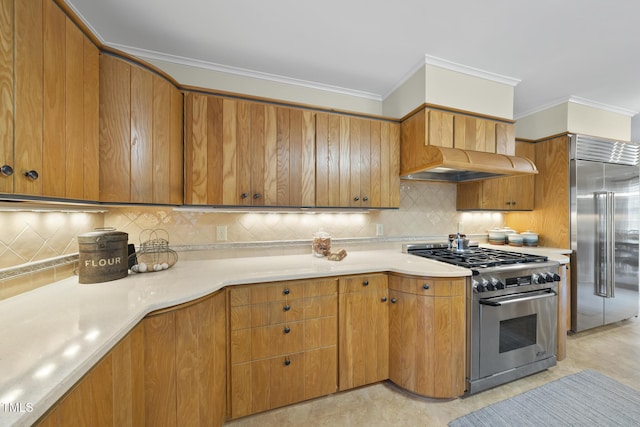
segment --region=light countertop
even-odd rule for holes
[[[443,277],[460,277],[472,275],[470,270],[402,253],[398,248],[369,251],[350,251],[345,259],[339,262],[314,257],[310,254],[179,261],[172,269],[156,273],[132,274],[125,278],[113,281],[93,284],[79,284],[77,277],[69,278],[0,302],[0,373],[0,426],[30,425],[41,416],[147,314],[155,310],[172,306],[199,298],[231,285],[380,272],[394,272],[420,276]],[[520,248],[482,244],[481,246],[524,252],[534,251],[564,263],[568,262],[566,251],[543,248]]]
[[[352,251],[340,262],[314,257],[309,254],[225,259],[180,261],[171,269],[157,273],[133,274],[119,280],[93,284],[79,284],[77,277],[69,278],[0,302],[0,373],[0,426],[30,425],[41,416],[149,312],[190,301],[209,294],[230,285],[390,271],[420,276],[445,277],[470,276],[470,270],[404,254],[397,250],[377,250],[373,251]]]

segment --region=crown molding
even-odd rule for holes
[[[134,56],[147,60],[156,60],[191,67],[240,76],[284,84],[291,85],[317,90],[378,101],[382,101],[382,97],[378,94],[355,90],[298,79],[273,74],[254,71],[237,67],[228,66],[220,64],[152,51],[119,44],[107,43],[108,46],[122,51]]]
[[[629,117],[633,117],[639,112],[631,110],[602,103],[575,96],[568,96],[550,102],[516,115],[514,117],[515,121],[523,118],[546,110],[566,103],[572,103],[590,107],[609,112],[624,115]]]
[[[437,67],[488,80],[514,87],[519,84],[522,80],[507,76],[506,76],[457,63],[440,58],[429,55],[425,55],[424,64],[429,65],[437,66]]]

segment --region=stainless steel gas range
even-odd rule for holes
[[[468,280],[467,303],[467,394],[473,394],[546,369],[556,364],[558,283],[561,279],[558,273],[559,263],[542,256],[486,248],[472,247],[461,250],[449,248],[446,243],[439,244],[409,244],[403,246],[403,252],[470,269],[473,274]]]

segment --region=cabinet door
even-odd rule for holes
[[[182,96],[175,87],[151,71],[113,56],[104,53],[100,58],[100,200],[107,202],[131,202],[140,203],[177,204],[182,201]]]
[[[15,170],[14,157],[14,42],[14,0],[0,0],[0,124],[0,167],[8,167]],[[0,193],[12,193],[14,176],[7,169],[4,173],[0,171]]]
[[[344,390],[388,379],[389,350],[388,315],[388,306],[387,301],[388,295],[386,274],[340,279],[339,310],[339,389]]]
[[[319,113],[316,117],[316,147],[317,157],[316,184],[317,192],[315,204],[319,206],[342,207],[399,207],[400,129],[399,124],[378,120],[372,120],[325,113]]]
[[[427,144],[430,145],[454,148],[454,115],[448,112],[437,110],[428,110],[428,135]]]

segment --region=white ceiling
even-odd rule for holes
[[[127,51],[145,50],[150,57],[172,61],[196,60],[215,69],[295,80],[299,83],[342,91],[381,100],[419,66],[425,63],[425,55],[519,80],[515,90],[514,117],[518,118],[574,97],[595,105],[632,115],[640,111],[640,24],[640,1],[636,0],[437,0],[209,0],[66,0],[105,44]]]

